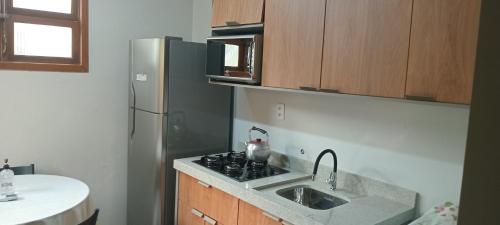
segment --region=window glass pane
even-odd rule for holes
[[[31,56],[59,57],[68,58],[72,58],[72,29],[68,27],[64,27],[44,25],[21,23],[14,23],[14,55]]]
[[[13,0],[13,7],[18,8],[37,10],[53,12],[69,14],[73,13],[72,12],[72,0]]]
[[[225,44],[225,66],[228,67],[238,67],[239,65],[239,45]]]

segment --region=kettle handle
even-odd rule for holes
[[[269,142],[269,135],[267,131],[263,129],[253,126],[249,131],[249,141],[252,141],[252,135],[251,137],[252,131],[257,131],[265,135],[266,135],[266,141]]]

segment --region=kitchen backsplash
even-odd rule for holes
[[[339,158],[339,169],[416,191],[420,194],[418,202],[419,212],[424,212],[435,204],[445,201],[459,202],[469,111],[468,107],[455,105],[415,102],[399,100],[354,96],[325,96],[238,88],[235,97],[234,150],[243,150],[242,143],[248,139],[248,129],[255,125],[265,129],[270,133],[270,145],[273,151],[313,162],[321,151],[327,148],[335,149]],[[277,103],[285,104],[285,120],[276,119],[274,113]],[[325,165],[331,165],[331,159],[326,159],[321,162]],[[300,154],[302,148],[305,154]]]

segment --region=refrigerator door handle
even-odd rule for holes
[[[130,137],[133,138],[135,133],[136,127],[136,96],[135,89],[133,81],[131,83],[131,91],[133,100],[132,111],[132,125]]]

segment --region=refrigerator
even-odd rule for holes
[[[174,225],[176,206],[176,172],[173,167],[173,159],[216,153],[227,152],[231,147],[233,90],[229,87],[209,85],[205,76],[206,44],[186,42],[179,38],[167,37],[162,38],[131,40],[130,45],[129,135],[128,153],[127,208],[127,225]]]

